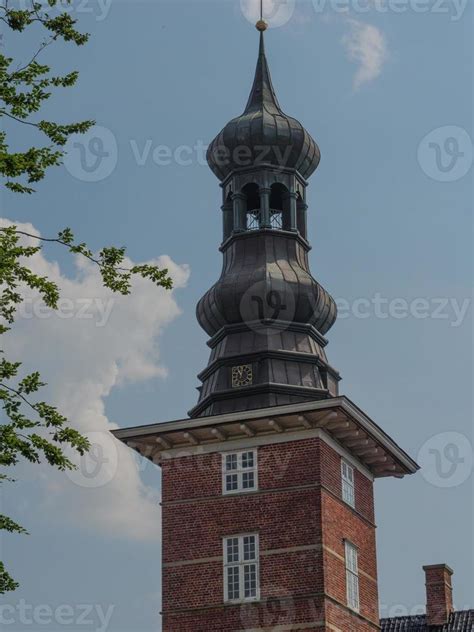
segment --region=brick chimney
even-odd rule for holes
[[[453,594],[451,578],[453,574],[453,570],[445,564],[423,566],[426,579],[426,590],[427,600],[426,604],[427,612],[427,624],[430,626],[443,625],[448,622],[450,615],[453,611]]]

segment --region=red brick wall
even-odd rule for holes
[[[360,613],[367,618],[374,622],[378,622],[378,604],[375,529],[347,508],[339,499],[335,499],[323,490],[321,495],[322,511],[322,529],[324,548],[325,583],[327,594],[342,603],[346,603],[345,560],[345,540],[347,539],[358,548],[359,579],[360,597]]]
[[[163,483],[162,488],[162,502],[211,496],[220,494],[222,489],[221,476],[221,454],[213,453],[214,454],[182,457],[162,462]]]
[[[321,624],[324,620],[325,614],[325,606],[322,598],[307,598],[303,599],[277,600],[273,599],[257,604],[227,605],[220,608],[203,609],[199,612],[189,612],[175,613],[163,616],[163,630],[171,632],[223,632],[250,629],[274,630],[278,626],[308,623],[308,627],[298,628],[298,632],[325,631]],[[350,632],[351,628],[345,628],[342,632]],[[319,627],[309,625],[314,622]]]
[[[218,499],[207,499],[196,504],[187,503],[163,508],[163,530],[164,536],[163,559],[164,563],[218,556],[222,555],[222,536],[255,531],[260,534],[260,548],[264,550],[314,544],[318,542],[319,524],[319,504],[317,500],[316,488],[299,490],[232,496],[225,496]],[[285,528],[284,524],[288,521],[292,523]]]
[[[376,577],[375,537],[372,482],[356,469],[356,510],[351,509],[341,500],[341,456],[318,438],[258,447],[259,493],[222,496],[221,454],[190,456],[163,462],[163,632],[226,632],[264,627],[271,617],[278,618],[276,625],[308,623],[308,629],[327,629],[321,625],[326,622],[344,632],[374,630],[377,623],[377,594]],[[259,532],[260,544],[260,576],[261,602],[257,604],[223,605],[222,538],[227,535]],[[346,608],[344,546],[345,538],[359,547],[361,618]]]

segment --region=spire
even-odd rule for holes
[[[210,144],[207,153],[208,164],[222,184],[223,241],[221,247],[224,260],[220,278],[202,298],[197,307],[197,319],[210,338],[211,356],[207,367],[200,373],[199,402],[189,413],[192,418],[329,398],[337,395],[339,375],[327,362],[324,348],[327,342],[324,337],[336,320],[337,312],[335,301],[311,274],[308,261],[306,186],[308,178],[318,166],[320,158],[319,147],[300,122],[282,112],[275,94],[265,53],[264,32],[268,25],[261,18],[257,25],[260,36],[258,58],[251,92],[244,112],[227,123]]]
[[[264,108],[273,113],[277,112],[282,113],[273,87],[269,68],[265,53],[264,34],[266,27],[266,23],[262,21],[257,23],[257,28],[260,32],[260,40],[259,51],[254,80],[250,95],[244,113],[248,113],[257,110],[263,110]]]
[[[207,160],[210,168],[222,182],[233,172],[241,170],[245,166],[262,167],[263,163],[285,169],[295,169],[304,179],[308,179],[320,163],[320,152],[316,143],[300,122],[284,113],[281,108],[275,93],[265,52],[264,33],[268,25],[262,18],[256,26],[260,34],[258,58],[252,88],[244,112],[227,123],[210,144],[207,153]],[[242,162],[242,148],[246,148],[249,154],[246,166]]]

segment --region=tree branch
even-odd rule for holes
[[[74,248],[73,244],[70,244],[58,238],[48,238],[32,234],[21,230],[15,229],[16,234],[22,235],[28,237],[41,241],[49,243],[56,243],[61,245],[69,249]],[[81,251],[80,251],[75,254],[81,254],[81,255],[95,264],[100,268],[104,268],[104,265],[101,261],[86,253]],[[118,271],[130,273],[133,270],[130,268],[120,267],[118,266],[114,268]],[[5,232],[8,228],[0,227],[0,231]]]
[[[11,387],[10,387],[3,383],[0,383],[0,388],[3,388],[11,392],[21,399],[22,400],[31,408],[37,413],[38,412],[35,406],[35,405],[28,401],[28,400],[23,394]]]
[[[26,125],[32,126],[38,128],[38,124],[18,118],[4,110],[0,110],[0,115],[4,115],[16,121]]]
[[[22,67],[18,69],[11,75],[10,74],[10,79],[15,77],[15,75],[19,74],[25,70],[35,61],[42,51],[54,41],[56,40],[58,36],[56,35],[52,36],[50,40],[43,42],[43,43],[35,54],[32,58],[29,63]]]

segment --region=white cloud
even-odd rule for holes
[[[134,454],[120,443],[110,438],[109,431],[117,426],[106,417],[105,401],[112,389],[124,383],[138,382],[157,377],[166,378],[166,368],[161,364],[158,341],[160,334],[180,313],[174,292],[156,288],[150,281],[139,279],[135,280],[132,295],[122,297],[103,288],[96,265],[81,258],[76,258],[74,277],[65,277],[58,264],[38,253],[28,261],[36,273],[47,276],[58,283],[63,301],[59,315],[47,312],[31,291],[25,291],[26,300],[12,330],[4,338],[7,358],[24,360],[26,370],[39,370],[49,385],[43,397],[55,404],[82,433],[93,431],[103,458],[108,461],[96,478],[88,479],[79,473],[70,477],[47,466],[32,466],[25,471],[41,492],[30,501],[37,504],[52,519],[67,522],[121,537],[152,539],[160,537],[160,516],[155,491],[144,485],[141,480]],[[185,287],[189,274],[188,266],[176,264],[166,255],[153,262],[170,270],[176,288]],[[30,224],[16,224],[22,231],[37,234],[36,229]],[[137,425],[145,420],[130,418],[130,425]],[[9,225],[9,220],[0,220],[0,225]]]
[[[384,65],[388,57],[388,48],[385,36],[381,30],[374,26],[351,18],[347,20],[350,27],[350,34],[344,35],[343,42],[349,59],[355,62],[359,65],[355,74],[353,84],[356,91],[364,84],[375,80],[381,73]]]

